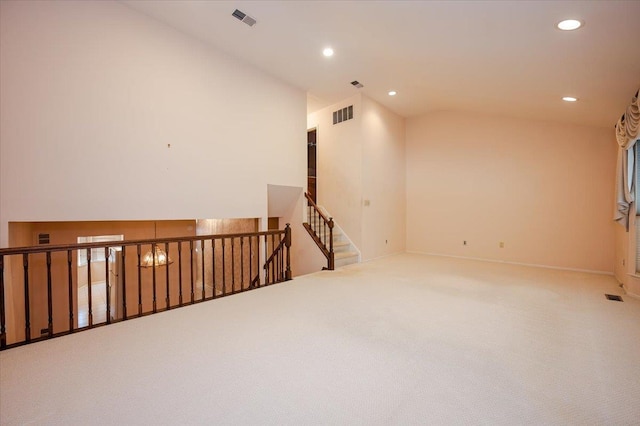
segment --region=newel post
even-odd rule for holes
[[[0,254],[0,349],[6,349],[6,324],[5,311],[4,288],[4,256]]]
[[[290,264],[290,257],[291,235],[291,230],[290,225],[291,224],[287,223],[285,229],[285,236],[286,258],[286,263],[285,280],[292,280],[292,274]]]
[[[333,218],[329,218],[329,223],[328,221],[329,229],[329,250],[328,269],[330,270],[334,270],[335,268],[335,260],[333,246],[333,233],[334,223]]]

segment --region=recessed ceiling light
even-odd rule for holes
[[[569,19],[559,22],[557,25],[558,28],[565,31],[570,31],[575,30],[581,27],[583,24],[581,21],[573,19]]]
[[[393,91],[389,91],[388,94],[390,96],[394,96],[398,93],[397,92],[392,90]]]
[[[332,48],[328,47],[323,50],[323,54],[325,57],[329,57],[333,56],[334,52]]]
[[[563,101],[570,102],[575,102],[579,99],[578,98],[569,96],[566,96],[562,98]]]

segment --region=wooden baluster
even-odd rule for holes
[[[142,316],[142,279],[141,268],[142,270],[141,263],[141,248],[140,244],[137,244],[137,262],[138,268],[137,266],[138,275],[137,273],[138,283],[138,316]]]
[[[264,280],[264,286],[268,285],[268,279],[269,275],[268,270],[268,264],[267,260],[269,256],[268,251],[267,235],[264,235],[264,243],[265,259],[265,263],[263,266],[265,279]],[[260,266],[260,262],[259,265],[257,266]]]
[[[269,259],[269,245],[268,240],[266,234],[264,237],[264,285],[268,285],[269,283],[269,262],[267,262],[267,259]]]
[[[169,267],[169,243],[165,241],[165,246],[166,260],[165,267],[166,275],[165,273],[166,279],[166,309],[169,310],[170,308],[170,288]]]
[[[272,274],[272,278],[271,282],[274,283],[276,282],[277,265],[276,260],[277,255],[276,253],[276,257],[273,258],[271,263],[273,267],[271,268]],[[275,235],[271,233],[271,240],[272,254],[275,253],[276,248],[275,241]]]
[[[252,288],[253,284],[253,272],[252,274],[253,268],[253,261],[252,240],[252,236],[249,236],[249,280],[250,280],[249,284],[249,288]]]
[[[235,238],[231,237],[231,269],[232,275],[231,273],[232,285],[231,283],[232,289],[232,293],[236,292],[235,285],[235,250],[234,252],[235,243],[234,245]]]
[[[275,278],[274,283],[276,283],[280,281],[280,263],[279,259],[280,251],[278,248],[274,253],[275,255],[273,259],[274,267],[274,276]]]
[[[275,280],[274,278],[274,283],[278,283],[280,275],[279,265],[280,267],[279,256],[280,252],[279,248],[275,250],[274,251],[274,256],[273,260],[274,270],[274,274]],[[279,245],[275,247],[279,247]]]
[[[333,229],[334,225],[333,218],[329,218],[329,261],[328,259],[329,265],[329,270],[334,270],[335,268],[335,256],[333,246]]]
[[[272,284],[276,283],[277,265],[276,261],[277,259],[277,253],[273,252],[275,255],[272,259],[270,263],[271,277],[271,282]]]
[[[105,283],[106,305],[106,323],[111,325],[111,295],[110,280],[109,259],[110,255],[109,251],[109,247],[105,247]]]
[[[122,274],[122,293],[123,305],[122,303],[123,311],[123,320],[128,320],[127,307],[127,299],[126,276],[126,269],[127,271],[126,262],[126,246],[123,245],[121,248],[121,262],[122,268],[117,271],[117,272]],[[118,285],[118,283],[115,284]]]
[[[73,279],[72,256],[73,250],[67,250],[67,261],[68,283],[68,293],[69,315],[69,331],[72,332],[74,331],[74,308],[73,285]]]
[[[92,305],[92,290],[91,267],[91,249],[87,248],[87,271],[88,283],[87,287],[88,295],[88,326],[91,327],[93,326]]]
[[[47,276],[47,298],[48,320],[48,337],[51,338],[53,334],[53,313],[52,290],[52,285],[51,262],[51,252],[47,250],[46,254]]]
[[[243,291],[244,287],[244,237],[240,237],[240,249],[241,255],[240,259],[241,265],[240,284],[240,291]]]
[[[0,254],[0,349],[4,349],[6,346],[6,325],[5,302],[5,298],[4,293],[5,289],[4,280],[4,256]]]
[[[157,294],[156,271],[156,258],[157,258],[156,254],[157,246],[155,242],[153,242],[151,247],[152,261],[152,282],[153,298],[152,303],[153,301],[153,313],[157,313]]]
[[[193,255],[194,247],[193,240],[189,240],[190,250],[190,273],[191,295],[191,304],[195,303],[194,302],[194,265],[193,260],[194,262]]]
[[[202,296],[201,300],[205,300],[205,248],[205,239],[201,240],[201,256],[202,276]]]
[[[256,237],[256,247],[257,257],[255,265],[256,271],[256,275],[258,276],[257,287],[261,286],[263,282],[263,270],[261,260],[264,253],[261,246],[260,241],[260,237],[258,234]]]
[[[286,258],[286,263],[285,280],[292,280],[292,272],[290,266],[290,250],[292,239],[290,224],[288,222],[285,228],[285,236]]]
[[[178,259],[179,289],[179,304],[181,307],[183,303],[182,282],[182,241],[178,241]]]
[[[223,279],[222,286],[222,293],[224,297],[226,294],[226,273],[225,250],[225,239],[224,236],[221,240],[222,246],[222,281]]]
[[[284,281],[284,246],[281,246],[281,248],[279,251],[280,264],[279,271],[279,281]],[[282,236],[284,240],[284,233]]]
[[[31,338],[30,315],[29,285],[29,275],[28,266],[29,268],[28,254],[24,252],[23,257],[24,283],[24,292],[25,314],[25,341],[30,342]]]
[[[212,294],[212,298],[216,298],[216,279],[215,258],[215,240],[213,237],[211,241],[212,247],[212,287],[213,285]]]

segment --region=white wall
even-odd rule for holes
[[[560,267],[612,272],[614,265],[614,223],[612,219],[612,206],[616,159],[616,147],[613,130],[474,114],[442,112],[407,120],[407,250]],[[504,249],[498,246],[501,241],[505,243]]]
[[[362,97],[358,94],[309,115],[307,122],[308,129],[317,128],[317,198],[318,204],[324,206],[357,247],[362,250],[362,140]],[[332,111],[353,105],[353,119],[334,125],[332,119]]]
[[[264,74],[123,5],[112,1],[70,2],[29,2],[0,2],[0,246],[7,245],[7,222],[17,221],[103,220],[264,217],[267,209],[267,184],[305,186],[306,167],[305,136],[306,100],[305,93]]]
[[[363,184],[363,199],[368,201],[369,205],[363,205],[362,216],[362,251],[364,260],[406,251],[406,217],[405,120],[381,105],[363,95],[362,100],[363,156],[362,178]]]
[[[405,252],[406,189],[405,184],[405,130],[404,119],[366,96],[359,94],[311,114],[308,118],[308,128],[317,127],[317,156],[318,160],[317,183],[317,196],[318,204],[325,206],[337,222],[361,252],[363,261],[394,253]],[[354,119],[333,125],[331,112],[350,105],[354,105]],[[366,207],[365,200],[370,203]]]

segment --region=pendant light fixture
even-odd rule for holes
[[[146,268],[157,266],[165,266],[173,263],[172,259],[168,256],[166,252],[160,248],[157,244],[154,243],[151,250],[147,251],[141,258],[140,262],[140,266]],[[158,238],[157,237],[157,222],[154,221],[154,239]]]

